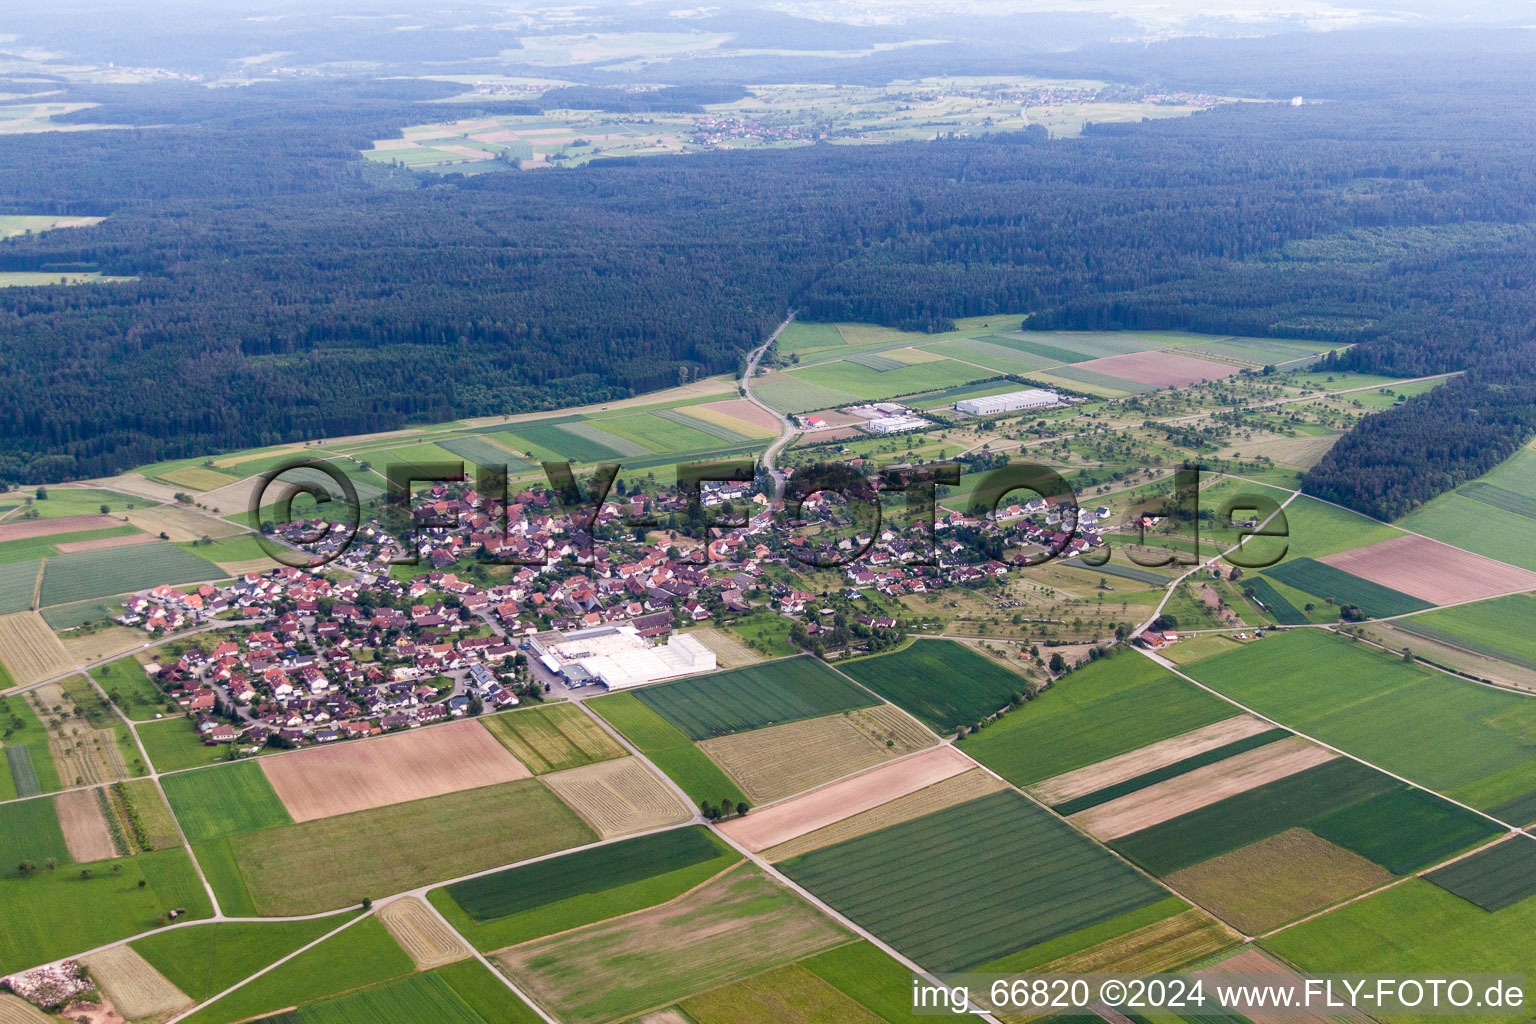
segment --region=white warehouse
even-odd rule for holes
[[[1060,404],[1060,397],[1057,392],[1041,389],[1028,389],[992,396],[967,399],[956,402],[954,406],[956,411],[973,415],[990,415],[1026,409],[1047,407]]]

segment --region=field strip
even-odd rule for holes
[[[0,1024],[56,1024],[57,1018],[48,1016],[20,998],[7,993],[0,993]]]
[[[647,762],[635,757],[625,757],[543,775],[541,779],[552,791],[595,829],[603,839],[645,831],[661,826],[682,824],[693,818],[693,808],[678,798],[653,771]]]
[[[755,853],[907,795],[972,769],[975,763],[953,748],[944,746],[848,778],[721,825],[718,831]]]
[[[95,954],[82,961],[118,1012],[128,1019],[158,1017],[191,1007],[194,1001],[125,943]]]
[[[39,614],[33,610],[0,616],[0,660],[18,686],[32,685],[68,672],[76,667],[76,662]]]
[[[468,958],[472,954],[469,946],[444,920],[432,912],[424,901],[414,896],[404,896],[382,907],[377,913],[381,922],[422,971]]]
[[[111,859],[119,855],[103,812],[97,789],[79,789],[58,794],[54,799],[55,809],[70,857],[76,863],[83,864],[95,861]]]
[[[1048,804],[1056,804],[1103,789],[1238,740],[1271,730],[1270,724],[1252,716],[1239,715],[1105,760],[1046,780],[1026,788],[1039,799]]]
[[[1068,820],[1082,830],[1103,841],[1122,837],[1254,788],[1330,761],[1339,755],[1296,735],[1217,762],[1070,816]]]

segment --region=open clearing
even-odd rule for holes
[[[1290,737],[1195,770],[1070,816],[1074,825],[1104,841],[1128,835],[1252,789],[1333,760],[1340,755],[1299,737]]]
[[[1182,387],[1204,381],[1221,379],[1234,375],[1238,368],[1231,365],[1168,352],[1151,351],[1118,355],[1077,363],[1075,369],[1082,370],[1156,387]]]
[[[1405,535],[1348,551],[1323,557],[1321,561],[1343,571],[1435,605],[1471,601],[1517,591],[1536,589],[1536,573],[1519,568],[1424,537]]]
[[[82,961],[113,1005],[125,1017],[131,1019],[169,1015],[193,1005],[192,1000],[129,946],[125,944],[92,955]]]
[[[94,514],[24,520],[0,524],[0,543],[38,537],[115,528],[123,524],[117,519],[106,515]]]
[[[0,617],[0,661],[18,686],[29,685],[67,672],[75,667],[75,661],[37,612],[26,611]]]
[[[57,795],[54,799],[59,822],[72,861],[80,863],[111,859],[118,856],[108,824],[102,810],[100,798],[96,790],[78,790]]]
[[[1384,868],[1299,828],[1294,828],[1167,876],[1170,885],[1249,935],[1261,934],[1286,922],[1391,881],[1394,876]]]
[[[972,762],[949,747],[942,747],[829,785],[824,788],[718,826],[723,833],[753,852],[762,851],[961,774],[972,769]],[[938,810],[941,804],[927,809]]]
[[[496,958],[534,1000],[559,1019],[574,1024],[588,1024],[667,1005],[692,993],[704,991],[846,941],[848,934],[791,892],[754,869],[738,868],[666,905],[504,950]]]
[[[688,821],[694,813],[636,757],[626,757],[542,776],[542,781],[598,831],[604,839]]]
[[[471,956],[471,950],[422,900],[412,896],[396,900],[381,908],[378,913],[379,919],[420,969],[424,970],[448,964]]]
[[[128,522],[155,536],[164,533],[171,542],[187,542],[199,540],[206,536],[216,540],[243,532],[241,527],[210,515],[206,515],[174,505],[165,505],[153,508],[129,510],[123,513]],[[235,506],[224,510],[230,512],[236,511]]]
[[[702,741],[700,745],[735,781],[755,804],[778,800],[935,743],[934,737],[901,711],[885,705]]]
[[[586,714],[572,704],[560,703],[479,718],[479,722],[536,774],[573,768],[626,755],[625,749]]]
[[[260,766],[295,822],[303,822],[527,778],[530,770],[475,721],[466,720],[369,740],[351,741],[263,760]]]
[[[1030,787],[1032,793],[1047,804],[1058,804],[1134,778],[1247,737],[1260,734],[1273,727],[1268,723],[1249,715],[1238,715],[1094,764],[1044,781]]]
[[[779,863],[785,873],[917,962],[940,972],[961,971],[1165,899],[1167,892],[1019,793],[1007,790]]]

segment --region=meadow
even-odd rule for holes
[[[1076,830],[1014,791],[1004,791],[779,863],[785,873],[919,963],[938,971],[964,970],[1163,899],[1167,892],[1109,855]]]
[[[881,1024],[881,1018],[800,965],[789,965],[757,975],[687,999],[680,1004],[680,1009],[696,1024],[778,1024],[783,1021],[824,1022],[843,1024]]]
[[[40,559],[31,559],[0,564],[0,614],[8,614],[27,610],[32,607],[34,594],[40,571],[45,563]]]
[[[635,693],[615,693],[589,701],[587,705],[627,738],[697,803],[727,801],[733,804],[745,800],[745,796],[731,779],[679,729],[638,699]]]
[[[635,697],[695,741],[873,705],[879,702],[819,661],[808,656],[778,660],[640,689]]]
[[[1471,483],[1438,496],[1399,520],[1402,527],[1465,549],[1536,571],[1536,546],[1531,543],[1536,524],[1529,514],[1531,501],[1536,501],[1536,452],[1527,447]]]
[[[189,841],[196,843],[289,824],[293,821],[259,765],[254,761],[241,761],[233,764],[165,776],[161,781],[167,798]]]
[[[145,722],[136,726],[136,731],[156,771],[164,773],[219,763],[227,759],[227,748],[222,746],[205,746],[192,724],[185,717],[179,716],[158,721]]]
[[[188,921],[211,916],[211,907],[186,851],[172,849],[91,864],[92,878],[81,878],[79,870],[40,870],[26,878],[0,877],[0,970],[10,973],[154,929],[166,910],[186,908]]]
[[[1536,792],[1536,705],[1529,698],[1434,672],[1330,633],[1301,630],[1274,636],[1189,666],[1187,671],[1202,682],[1286,726],[1314,736],[1435,791],[1484,809]]]
[[[1536,841],[1526,835],[1519,835],[1424,875],[1427,880],[1490,912],[1497,911],[1536,895]]]
[[[183,548],[166,542],[125,548],[107,549],[62,555],[48,560],[43,580],[40,604],[45,605],[64,604],[129,592],[163,584],[175,584],[223,578],[226,574],[215,565]]]
[[[366,1024],[373,1021],[389,1020],[398,1024],[484,1024],[481,1017],[472,1010],[443,979],[432,973],[412,975],[304,1006],[294,1013],[285,1014],[280,1020],[294,1019],[300,1024]]]
[[[964,740],[963,750],[1018,786],[1025,786],[1221,720],[1234,715],[1232,706],[1168,673],[1146,658],[1123,655],[1079,668],[1028,703]]]
[[[843,672],[919,718],[942,735],[985,718],[1008,704],[1013,696],[1025,690],[1024,678],[955,641],[918,639],[900,651],[838,665]]]
[[[1500,828],[1491,822],[1433,794],[1417,788],[1403,787],[1380,794],[1307,823],[1310,831],[1340,847],[1360,855],[1399,875],[1414,872],[1500,833]]]
[[[49,858],[63,865],[71,862],[52,798],[41,798],[0,805],[0,878],[21,878],[18,867],[23,861],[31,861],[41,870]]]
[[[877,1015],[884,1020],[896,1024],[913,1018],[908,990],[911,974],[906,967],[869,942],[861,940],[843,945],[803,960],[800,965]]]
[[[1432,606],[1427,602],[1351,574],[1310,558],[1296,558],[1266,569],[1266,575],[1295,589],[1324,598],[1332,599],[1336,603],[1353,605],[1372,618],[1390,617],[1427,609]]]
[[[1284,509],[1289,538],[1287,558],[1317,558],[1403,535],[1400,530],[1343,508],[1303,495],[1297,495]]]
[[[1475,603],[1429,611],[1397,621],[1394,625],[1398,628],[1536,670],[1536,633],[1528,632],[1532,622],[1536,620],[1536,595],[1518,594]]]
[[[537,775],[572,768],[627,755],[625,749],[573,704],[559,703],[482,717],[478,720],[516,757]]]
[[[90,674],[128,718],[135,721],[153,720],[155,714],[161,712],[167,702],[166,697],[150,679],[139,661],[131,656],[90,669]]]
[[[666,903],[740,861],[740,856],[704,828],[688,827],[623,841],[465,881],[429,893],[429,899],[478,950],[492,951],[546,935]]]
[[[345,913],[331,917],[289,922],[217,922],[156,933],[134,941],[131,947],[181,990],[196,1001],[205,1000],[341,925],[346,919]]]

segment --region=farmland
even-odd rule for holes
[[[379,919],[420,969],[429,969],[472,956],[471,952],[460,937],[417,897],[407,896],[390,902],[377,912]]]
[[[102,990],[120,1013],[132,1019],[169,1015],[192,1006],[194,1002],[126,944],[90,956],[83,961]]]
[[[1536,841],[1525,835],[1519,835],[1424,875],[1427,880],[1492,913],[1536,895]]]
[[[1009,703],[1011,697],[1025,688],[1023,678],[951,640],[919,640],[899,652],[858,660],[840,667],[851,677],[915,715],[943,735],[988,716]]]
[[[869,706],[879,703],[819,661],[801,656],[640,689],[635,697],[694,741]]]
[[[1212,916],[1172,896],[1091,926],[1036,945],[983,966],[985,972],[1027,971],[1032,973],[1106,971],[1131,973],[1167,971],[1230,946],[1236,936]]]
[[[30,861],[41,867],[49,858],[65,864],[71,860],[52,799],[42,798],[0,805],[0,877],[18,877],[18,864],[24,861]]]
[[[586,1024],[657,1007],[846,941],[847,934],[788,890],[753,869],[736,868],[670,903],[621,918],[588,926],[508,949],[496,957],[511,976],[541,1006],[569,1024]]]
[[[43,620],[34,612],[21,612],[0,617],[0,660],[16,685],[29,685],[61,674],[73,668],[75,663]]]
[[[209,998],[300,947],[345,923],[345,914],[333,917],[291,922],[221,922],[159,932],[133,941],[132,948],[190,997],[199,1001]]]
[[[1430,603],[1351,574],[1326,563],[1307,558],[1297,558],[1265,570],[1266,575],[1297,590],[1342,604],[1354,605],[1368,616],[1375,618],[1406,614],[1431,608]]]
[[[697,1024],[776,1024],[783,1021],[802,1021],[808,1024],[881,1024],[881,1019],[854,1000],[801,966],[792,965],[761,974],[688,999],[680,1006]]]
[[[1460,606],[1429,611],[1397,621],[1394,627],[1461,647],[1473,652],[1509,661],[1526,668],[1536,670],[1536,635],[1528,631],[1530,623],[1536,619],[1536,596],[1520,594]]]
[[[617,693],[592,700],[587,705],[627,738],[696,802],[726,799],[732,804],[745,798],[733,781],[679,729],[638,699],[634,693]]]
[[[303,1024],[359,1024],[370,1021],[389,1020],[407,1024],[482,1024],[482,1019],[437,975],[428,973],[408,976],[326,1000],[305,1005],[296,1014],[286,1015]]]
[[[256,762],[246,761],[230,765],[164,776],[162,783],[171,807],[189,839],[196,842],[232,836],[276,826],[291,824],[293,820]]]
[[[728,772],[752,801],[760,804],[785,797],[935,743],[934,737],[895,708],[880,706],[701,741],[700,747]]]
[[[42,583],[41,604],[45,606],[70,603],[133,591],[163,584],[174,584],[222,578],[225,574],[215,565],[174,544],[160,543],[125,549],[109,549],[62,555],[48,560]]]
[[[1273,637],[1194,664],[1187,671],[1202,682],[1277,721],[1339,747],[1434,790],[1484,809],[1536,791],[1536,763],[1530,756],[1536,708],[1527,698],[1432,672],[1336,636],[1309,629]],[[1320,663],[1331,666],[1328,674],[1316,671]]]
[[[137,734],[157,771],[166,772],[217,764],[225,759],[226,753],[223,748],[204,745],[201,737],[184,717],[142,723],[136,727]]]
[[[340,908],[374,893],[390,893],[592,841],[596,834],[540,783],[527,779],[491,787],[269,829],[245,835],[232,850],[233,863],[259,912],[271,915],[305,914]]]
[[[688,821],[694,810],[685,804],[637,758],[627,757],[544,775],[540,780],[574,810],[604,839]]]
[[[31,796],[60,789],[61,785],[48,740],[48,733],[27,699],[19,694],[0,699],[0,731],[3,735],[5,760],[0,763],[0,799],[13,799],[19,796]]]
[[[1499,833],[1498,826],[1435,795],[1416,788],[1398,788],[1308,823],[1308,828],[1322,838],[1373,861],[1396,875],[1416,871]]]
[[[1230,717],[1232,706],[1168,674],[1147,659],[1122,656],[1087,665],[963,743],[965,751],[1018,786],[1028,785]]]
[[[1014,792],[1004,791],[779,863],[784,872],[921,964],[942,972],[968,968],[1162,899],[1166,892],[1111,857],[1067,825]],[[1010,871],[1005,865],[1031,864],[1030,872]]]
[[[503,714],[480,717],[479,722],[505,745],[509,751],[537,775],[562,770],[623,756],[625,750],[595,722],[572,704],[559,703]]]
[[[1529,514],[1529,502],[1536,498],[1536,451],[1525,448],[1473,482],[1443,493],[1399,520],[1401,526],[1458,547],[1530,570],[1536,570],[1536,551],[1530,542],[1535,524]]]
[[[1423,537],[1402,536],[1322,558],[1324,563],[1380,585],[1436,605],[1469,601],[1521,590],[1536,589],[1536,573],[1522,569]]]
[[[135,658],[127,657],[91,669],[90,674],[109,697],[129,719],[136,721],[152,720],[165,704],[165,697],[144,671],[143,667]]]
[[[655,833],[484,876],[430,892],[429,898],[477,948],[488,951],[665,903],[737,863],[741,857],[701,827]]]

